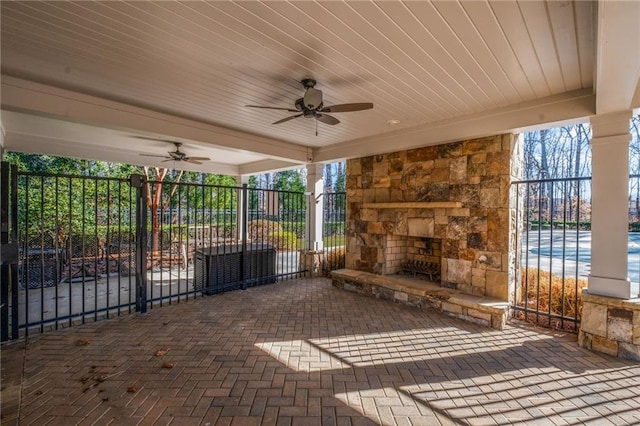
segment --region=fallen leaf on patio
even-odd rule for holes
[[[84,346],[89,345],[90,341],[87,339],[78,339],[76,343],[76,346]]]
[[[128,387],[127,390],[128,393],[136,393],[138,391],[138,387],[136,385],[132,385]]]
[[[169,349],[159,349],[155,354],[156,357],[161,357],[166,355],[169,351]]]
[[[162,368],[166,368],[169,369],[174,367],[174,364],[170,362],[165,362],[162,366]]]

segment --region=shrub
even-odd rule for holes
[[[521,279],[518,304],[533,310],[537,310],[543,312],[549,312],[549,306],[551,305],[551,313],[571,318],[575,317],[579,320],[581,316],[582,304],[581,294],[582,288],[587,286],[586,279],[564,278],[546,271],[542,271],[535,268],[523,268],[521,272]]]
[[[327,250],[325,254],[324,261],[323,271],[324,275],[328,275],[330,271],[341,269],[345,267],[345,246],[339,246],[341,247],[336,247]]]
[[[247,231],[249,239],[254,242],[268,242],[270,235],[275,234],[281,231],[280,225],[277,222],[273,221],[258,219],[249,222]]]
[[[278,232],[271,233],[268,237],[268,243],[274,246],[278,250],[291,250],[296,248],[297,238],[296,234],[292,232],[284,231],[276,231]]]

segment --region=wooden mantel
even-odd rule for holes
[[[376,203],[363,203],[363,208],[376,208],[383,209],[387,208],[408,209],[423,209],[446,208],[462,208],[462,202],[445,202],[398,202]]]

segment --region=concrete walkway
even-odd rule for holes
[[[129,315],[29,337],[28,343],[20,342],[2,346],[2,424],[41,425],[101,424],[244,425],[270,424],[291,425],[406,425],[535,423],[540,424],[640,424],[640,365],[596,354],[578,348],[572,335],[562,336],[513,325],[501,332],[469,324],[431,312],[339,291],[323,278],[292,281],[214,296],[152,310],[148,315]]]

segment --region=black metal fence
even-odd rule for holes
[[[580,322],[582,288],[586,287],[590,264],[591,195],[590,178],[572,178],[568,179],[551,179],[514,182],[513,187],[513,197],[516,207],[516,225],[517,231],[516,248],[519,254],[514,274],[516,287],[515,296],[512,306],[514,317],[552,328],[571,330],[577,330]]]
[[[136,191],[126,179],[17,172],[15,197],[16,231],[19,244],[17,270],[15,279],[12,324],[27,333],[35,329],[44,330],[45,326],[57,328],[113,315],[131,312],[135,307],[135,235]]]
[[[323,220],[323,237],[324,243],[323,272],[326,276],[330,271],[340,269],[345,267],[346,240],[345,241],[346,205],[346,192],[339,192],[335,193],[324,193]]]
[[[15,339],[21,334],[72,325],[175,303],[208,294],[275,282],[304,274],[304,266],[299,259],[299,250],[305,247],[306,198],[305,193],[185,183],[145,182],[143,177],[135,175],[127,179],[20,172],[6,163],[1,164],[2,201],[2,240],[2,340]],[[9,255],[15,246],[15,256]]]

